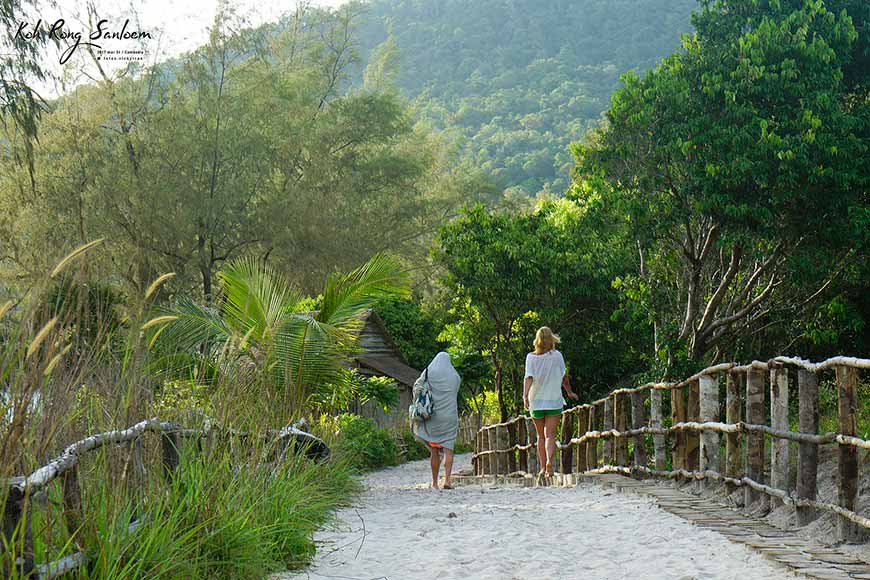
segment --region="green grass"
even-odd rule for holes
[[[84,580],[260,580],[270,573],[306,565],[315,554],[314,532],[329,521],[334,511],[360,488],[353,469],[340,459],[318,464],[293,455],[281,462],[271,462],[270,449],[257,449],[240,457],[239,448],[222,447],[196,456],[183,451],[181,464],[170,481],[164,480],[160,469],[153,469],[142,488],[127,482],[119,483],[111,474],[119,466],[110,453],[100,453],[89,468],[89,477],[83,481],[84,524],[71,536],[63,531],[57,482],[49,487],[49,501],[39,509],[34,504],[33,529],[45,532],[50,526],[54,533],[50,546],[44,533],[35,534],[37,564],[77,551],[76,541],[83,547],[90,563],[66,577]],[[140,518],[141,522],[132,533],[128,531],[130,521]]]

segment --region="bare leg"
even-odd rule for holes
[[[434,489],[438,489],[438,476],[440,465],[441,460],[440,455],[438,449],[433,448],[429,446],[430,458],[430,463],[432,474],[432,486]]]
[[[533,420],[537,434],[536,443],[536,447],[540,468],[542,473],[546,472],[547,456],[545,445],[545,418],[534,418]]]
[[[559,414],[545,417],[545,428],[544,426],[546,441],[546,462],[548,474],[553,475],[553,468],[552,463],[555,455],[556,445],[556,433],[561,417]]]
[[[444,468],[445,472],[444,481],[442,487],[445,489],[451,489],[452,487],[451,481],[452,469],[454,457],[454,451],[450,449],[444,448]]]

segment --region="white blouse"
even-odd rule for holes
[[[562,393],[562,383],[565,372],[565,364],[562,354],[556,350],[552,350],[540,355],[529,353],[526,358],[525,367],[525,378],[532,377],[533,381],[529,393],[529,400],[530,410],[545,410],[562,409],[565,403]]]

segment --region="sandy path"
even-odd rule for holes
[[[588,485],[574,488],[531,488],[464,486],[451,491],[434,491],[426,488],[428,460],[379,471],[366,477],[368,491],[360,498],[359,507],[341,510],[337,528],[318,533],[318,553],[315,563],[305,572],[277,576],[282,579],[339,580],[477,580],[674,579],[793,580],[798,578],[743,546],[734,544],[714,532],[697,528],[680,518],[660,510],[649,500]],[[457,457],[459,468],[469,468],[470,455]],[[537,522],[548,524],[546,536],[535,529]]]

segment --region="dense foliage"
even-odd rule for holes
[[[689,14],[696,5],[695,0],[583,0],[579,1],[557,0],[371,0],[359,29],[362,55],[383,53],[382,43],[389,41],[396,58],[395,82],[409,97],[420,99],[419,107],[442,127],[455,126],[467,137],[468,150],[475,166],[485,170],[501,187],[532,196],[542,189],[561,194],[567,187],[573,161],[567,148],[597,122],[625,70],[647,70],[678,46],[680,34],[689,31]]]
[[[522,367],[537,326],[553,326],[566,340],[565,354],[572,375],[581,382],[580,392],[590,397],[626,371],[624,357],[635,339],[620,333],[610,324],[610,316],[616,305],[615,294],[609,291],[612,277],[626,265],[626,254],[619,248],[604,247],[608,224],[593,224],[592,218],[583,207],[568,200],[541,203],[534,212],[516,214],[488,212],[482,207],[473,208],[441,231],[437,258],[448,274],[444,281],[448,289],[450,318],[445,334],[459,351],[477,351],[485,354],[492,366],[494,388],[498,396],[500,415],[505,418],[514,411],[522,379]]]
[[[362,470],[376,469],[395,464],[399,462],[399,450],[393,434],[390,430],[379,428],[372,419],[350,414],[338,416],[338,438],[336,446],[336,452],[347,458],[350,465]]]
[[[378,251],[391,250],[409,258],[423,256],[432,232],[461,200],[485,190],[475,171],[461,170],[455,162],[450,141],[417,120],[410,106],[397,93],[382,88],[373,72],[369,83],[349,90],[347,79],[354,61],[351,12],[295,14],[276,26],[238,32],[232,15],[218,14],[206,46],[141,72],[131,68],[111,76],[86,50],[69,64],[99,78],[56,100],[39,126],[39,143],[33,147],[33,169],[18,162],[31,145],[13,122],[0,124],[0,275],[5,283],[24,287],[74,246],[104,237],[110,250],[93,267],[111,273],[133,291],[142,292],[155,276],[169,271],[178,274],[167,288],[213,298],[215,275],[225,262],[250,254],[293,272],[293,281],[305,291],[316,290],[331,272],[361,263]],[[304,17],[307,27],[293,26]]]
[[[618,243],[637,245],[638,268],[620,280],[629,307],[655,327],[655,350],[665,369],[682,360],[701,362],[745,352],[747,356],[771,356],[795,341],[768,329],[806,319],[822,300],[842,300],[843,280],[855,279],[855,265],[866,255],[868,170],[867,41],[860,40],[855,25],[869,21],[867,4],[803,1],[760,3],[747,0],[705,1],[693,20],[697,30],[677,52],[643,77],[627,74],[607,114],[608,124],[576,150],[579,160],[572,193],[578,197],[605,195],[605,208],[614,219],[628,219],[630,230]]]

